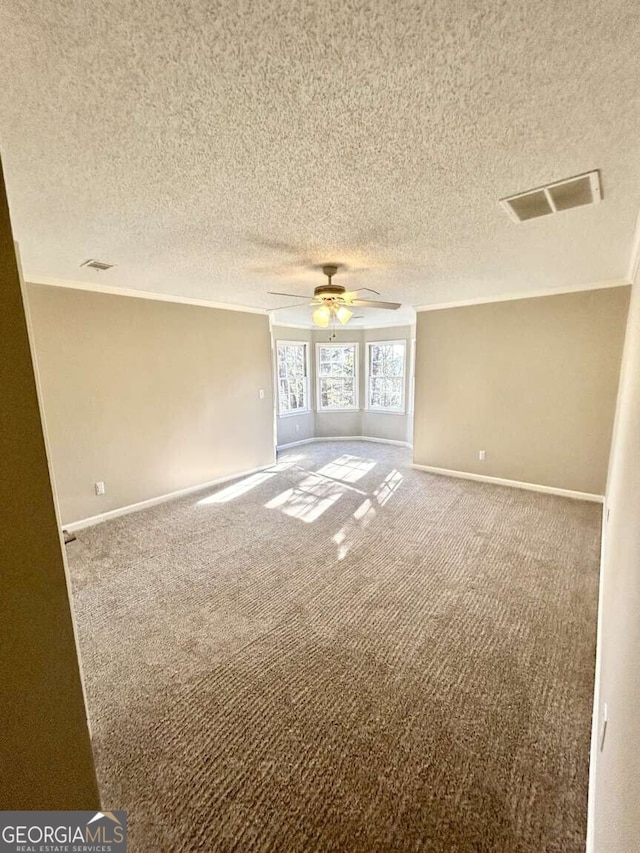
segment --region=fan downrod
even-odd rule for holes
[[[332,279],[338,269],[338,265],[334,264],[325,264],[322,268],[323,273],[328,277],[328,284],[318,286],[314,290],[314,296],[317,298],[323,298],[328,299],[342,296],[345,292],[345,288],[342,286],[332,284]]]
[[[322,268],[323,272],[329,279],[329,284],[331,284],[332,277],[336,274],[338,270],[338,266],[335,264],[325,264]]]

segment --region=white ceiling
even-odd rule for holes
[[[136,0],[5,0],[0,9],[0,137],[14,225],[27,278],[89,282],[259,307],[273,307],[295,301],[266,295],[272,289],[305,294],[324,279],[314,266],[331,260],[345,265],[335,280],[350,288],[373,286],[385,298],[414,306],[585,285],[625,278],[640,199],[639,6],[634,0],[452,3],[448,0],[298,0],[216,0]],[[601,204],[515,225],[498,205],[498,198],[596,168],[600,169],[604,199]],[[80,269],[79,264],[92,257],[118,265],[106,274]],[[278,317],[290,321],[308,317],[306,308]]]

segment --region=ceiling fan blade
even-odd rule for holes
[[[356,299],[347,303],[349,306],[353,306],[365,308],[376,308],[392,310],[396,310],[401,307],[401,303],[396,303],[379,301],[361,300]]]
[[[295,298],[308,298],[308,295],[293,294],[289,293],[277,292],[268,292],[268,295],[272,295],[285,296]]]
[[[289,304],[272,308],[267,308],[266,310],[268,313],[278,311],[294,308],[305,307],[300,305],[300,303],[296,303],[294,304]],[[313,302],[309,304],[314,304]]]
[[[349,291],[345,293],[345,298],[349,298],[354,295],[361,292],[366,291],[374,294],[379,296],[380,292],[368,287],[362,287],[364,288],[359,288],[355,290]]]

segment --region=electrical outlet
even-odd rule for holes
[[[95,483],[95,493],[98,497],[105,494],[105,483],[102,481],[100,481]]]
[[[479,460],[481,461],[485,461],[486,457],[486,455],[485,450],[479,450],[478,455]]]
[[[265,394],[264,389],[259,389],[258,395],[259,393],[259,399],[264,399]]]
[[[295,432],[298,433],[300,428],[298,423],[297,425],[296,423],[295,428]]]

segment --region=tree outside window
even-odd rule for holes
[[[317,344],[318,405],[320,410],[333,410],[356,409],[358,405],[357,368],[357,343],[348,344]]]
[[[404,412],[405,361],[406,347],[404,341],[391,341],[389,342],[372,342],[367,344],[368,352],[367,372],[368,382],[368,409],[390,412]]]
[[[308,389],[308,355],[306,343],[288,342],[279,341],[277,346],[278,382],[279,414],[295,413],[309,410]]]

